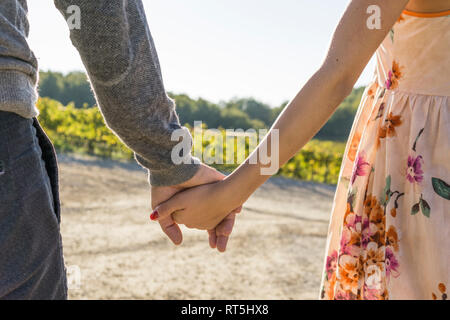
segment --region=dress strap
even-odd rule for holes
[[[439,12],[428,13],[420,12],[416,12],[404,9],[403,14],[412,16],[416,17],[425,18],[430,18],[441,17],[450,15],[450,10],[443,11]]]

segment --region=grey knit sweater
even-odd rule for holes
[[[187,155],[187,163],[178,165],[173,163],[171,157],[172,149],[179,141],[171,141],[172,131],[179,129],[184,130],[184,140],[190,144],[192,139],[187,129],[180,126],[174,103],[166,94],[156,51],[147,23],[143,6],[141,0],[55,0],[55,5],[67,20],[74,13],[68,9],[71,5],[79,6],[81,21],[80,28],[71,28],[70,34],[72,42],[79,52],[85,66],[99,106],[109,128],[119,136],[135,153],[139,163],[150,170],[150,183],[155,186],[174,185],[190,179],[198,169],[197,160]],[[35,105],[37,98],[36,88],[38,75],[37,61],[27,42],[29,27],[27,19],[27,7],[26,0],[0,0],[0,110],[14,112],[26,118],[31,118],[39,115]]]

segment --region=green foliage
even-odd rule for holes
[[[91,90],[90,85],[84,72],[72,72],[65,75],[61,73],[48,71],[49,72],[40,72],[39,93],[41,97],[48,97],[59,101],[65,105],[73,102],[76,108],[80,108],[86,106],[90,107],[94,106],[96,102]]]
[[[354,119],[355,115],[365,88],[361,87],[359,88],[355,88],[350,95],[346,98],[333,115],[325,125],[318,133],[315,138],[320,139],[335,140],[340,141],[344,141],[348,138]]]
[[[47,98],[40,98],[37,105],[40,111],[39,120],[58,151],[63,152],[70,152],[85,153],[115,159],[131,159],[134,155],[105,125],[101,114],[97,108],[86,108],[76,109],[72,103],[65,107],[60,103],[54,100]]]
[[[133,159],[133,152],[126,147],[106,126],[101,114],[97,108],[75,108],[73,104],[64,107],[60,102],[46,98],[42,98],[37,102],[40,113],[39,120],[56,147],[58,151],[84,153],[115,159]],[[309,143],[279,171],[279,175],[300,179],[333,184],[337,182],[345,144],[335,142],[314,140]],[[245,148],[239,148],[234,144],[234,158],[243,160],[252,151],[247,138],[245,142]],[[211,154],[214,156],[214,147],[217,140],[205,136],[202,145],[202,155],[207,148],[213,150]],[[238,164],[229,165],[215,165],[218,169],[227,170],[233,170]],[[227,151],[225,143],[223,158],[223,162],[226,162]],[[220,134],[225,138],[225,130],[221,129]],[[232,107],[230,112],[240,111]]]
[[[303,148],[290,160],[280,170],[279,174],[285,176],[303,180],[314,181],[323,183],[336,184],[338,181],[341,164],[345,147],[345,143],[341,143],[332,141],[328,141],[312,140]]]
[[[224,107],[229,110],[238,110],[247,115],[249,119],[254,119],[259,120],[260,123],[264,125],[264,127],[269,127],[275,120],[274,116],[273,111],[270,106],[257,101],[252,98],[248,98],[250,99],[245,99],[233,100],[229,102]]]
[[[194,100],[184,94],[178,95],[174,94],[170,94],[176,103],[177,112],[180,118],[180,122],[184,124],[194,125],[194,121],[201,121],[209,127],[212,128],[240,128],[246,130],[252,128],[262,128],[267,127],[267,124],[257,118],[251,118],[248,113],[239,108],[225,107],[225,108],[202,99]]]
[[[41,72],[39,89],[41,97],[51,97],[39,99],[38,106],[41,112],[40,120],[58,150],[64,152],[76,152],[87,153],[104,157],[123,159],[129,159],[133,157],[133,153],[106,127],[100,112],[95,106],[95,100],[85,74],[81,72],[73,72],[66,75],[55,72]],[[333,184],[337,182],[345,144],[341,142],[346,140],[350,131],[364,88],[356,88],[344,101],[326,124],[314,138],[318,139],[310,142],[293,158],[284,166],[280,169],[279,174],[284,176]],[[287,104],[287,102],[278,107],[273,108],[252,98],[236,99],[220,104],[215,104],[203,99],[193,99],[184,94],[169,94],[176,102],[178,115],[182,124],[193,127],[195,121],[202,121],[206,128],[220,128],[222,135],[226,135],[223,128],[237,129],[250,129],[269,128]],[[238,150],[235,146],[235,156],[245,157],[251,151],[246,141],[246,150]],[[214,151],[214,142],[207,142],[202,143],[203,152],[207,147]],[[233,170],[237,165],[217,165],[218,169]]]
[[[287,102],[278,107],[273,108],[252,98],[234,99],[221,105],[212,103],[203,99],[195,100],[184,94],[169,94],[176,101],[177,109],[181,123],[193,126],[195,121],[201,121],[210,128],[240,128],[246,130],[250,128],[269,128],[287,104]],[[42,97],[48,97],[59,101],[65,105],[73,102],[76,108],[81,108],[85,106],[92,107],[96,103],[85,74],[81,72],[73,72],[66,75],[50,71],[40,73],[40,79],[39,92]],[[339,107],[327,123],[318,133],[315,138],[325,140],[345,141],[349,134],[364,88],[360,87],[354,90]]]
[[[246,113],[238,109],[231,108],[221,109],[221,123],[220,127],[227,128],[237,128],[246,130],[252,128],[257,129],[266,127],[265,123],[257,119],[252,120]]]
[[[450,200],[450,185],[449,185],[444,181],[438,178],[433,177],[432,179],[432,183],[434,191],[440,196],[445,199]]]

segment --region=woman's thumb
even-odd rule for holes
[[[179,197],[175,196],[168,200],[158,205],[154,210],[150,216],[151,220],[156,221],[163,219],[169,216],[173,213],[181,209],[179,206]]]

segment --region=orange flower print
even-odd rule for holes
[[[360,132],[356,132],[353,137],[353,138],[349,147],[348,155],[348,159],[352,161],[353,162],[355,161],[356,155],[360,142],[361,138],[361,134]]]
[[[377,204],[377,200],[375,196],[368,195],[365,200],[364,203],[364,207],[366,211],[365,212],[367,216],[370,212],[370,209],[374,208]]]
[[[397,214],[397,211],[395,207],[392,208],[390,214],[391,212],[391,216],[395,218]]]
[[[339,268],[339,280],[341,287],[344,291],[350,292],[356,295],[358,290],[358,283],[360,271],[359,263],[358,259],[355,258],[349,255],[343,255],[340,257]]]
[[[380,246],[384,246],[386,241],[385,233],[386,229],[386,216],[383,208],[375,196],[368,195],[364,203],[364,217],[362,223],[362,237],[361,241],[363,248],[367,248],[369,242],[375,242]]]
[[[385,139],[387,135],[387,130],[386,126],[382,126],[380,127],[379,127],[377,135],[378,137],[378,144],[376,145],[379,145],[380,141],[380,139]]]
[[[389,90],[397,88],[398,84],[398,82],[402,77],[401,67],[400,67],[398,63],[394,60],[393,62],[392,69],[388,71],[388,77],[386,81],[386,88]]]
[[[383,207],[377,202],[376,205],[371,208],[369,215],[369,221],[374,224],[379,224],[383,222],[384,222],[385,215]],[[384,225],[383,228],[384,230]]]
[[[352,211],[351,204],[347,202],[346,207],[346,211],[344,215],[344,223],[347,223],[348,225],[348,220],[349,216],[354,215],[354,212]]]
[[[400,115],[394,115],[391,111],[385,120],[385,124],[378,129],[378,144],[379,146],[380,139],[384,139],[387,137],[392,137],[396,136],[396,127],[398,127],[402,124],[402,120]]]
[[[398,235],[395,227],[394,226],[390,226],[386,234],[386,244],[390,246],[396,251],[400,250],[399,249],[398,241]]]
[[[383,246],[379,247],[377,243],[371,241],[367,246],[366,250],[363,253],[361,259],[364,266],[364,284],[367,289],[371,289],[373,290],[370,295],[373,295],[373,297],[368,299],[378,299],[376,296],[383,290],[385,285],[383,280],[384,266],[384,252],[385,248]],[[366,294],[369,292],[365,292],[365,296]]]
[[[367,93],[368,96],[373,99],[375,95],[375,93],[378,88],[378,82],[375,82],[369,89]]]
[[[336,282],[336,271],[338,254],[336,250],[335,250],[328,256],[327,257],[326,264],[326,268],[325,272],[326,272],[324,284],[321,297],[322,299],[333,300],[334,298],[334,289]]]
[[[394,129],[402,124],[401,116],[399,115],[394,116],[392,112],[388,114],[388,116],[386,120],[385,119],[386,125],[385,123],[386,130],[386,134],[388,137],[392,137],[396,135],[396,130]]]
[[[331,300],[335,299],[334,298],[334,289],[336,282],[336,274],[333,274],[333,275],[329,280],[325,282],[324,287],[322,294],[322,299]]]
[[[385,216],[382,217],[382,218],[375,223],[370,222],[369,229],[372,234],[371,239],[380,245],[384,245],[386,240],[385,237]]]
[[[438,288],[439,293],[440,291],[441,298],[440,296],[439,300],[447,300],[448,296],[446,291],[446,287],[444,283],[439,283]],[[438,300],[438,296],[434,293],[432,293],[432,299],[434,300]]]
[[[377,265],[381,268],[383,267],[384,255],[384,248],[383,246],[379,247],[377,243],[373,242],[370,242],[367,246],[366,250],[363,253],[363,261],[365,262],[366,266]],[[370,275],[372,273],[366,273]]]
[[[445,293],[446,292],[446,288],[445,284],[441,283],[438,285],[439,291],[441,291],[441,293]]]

